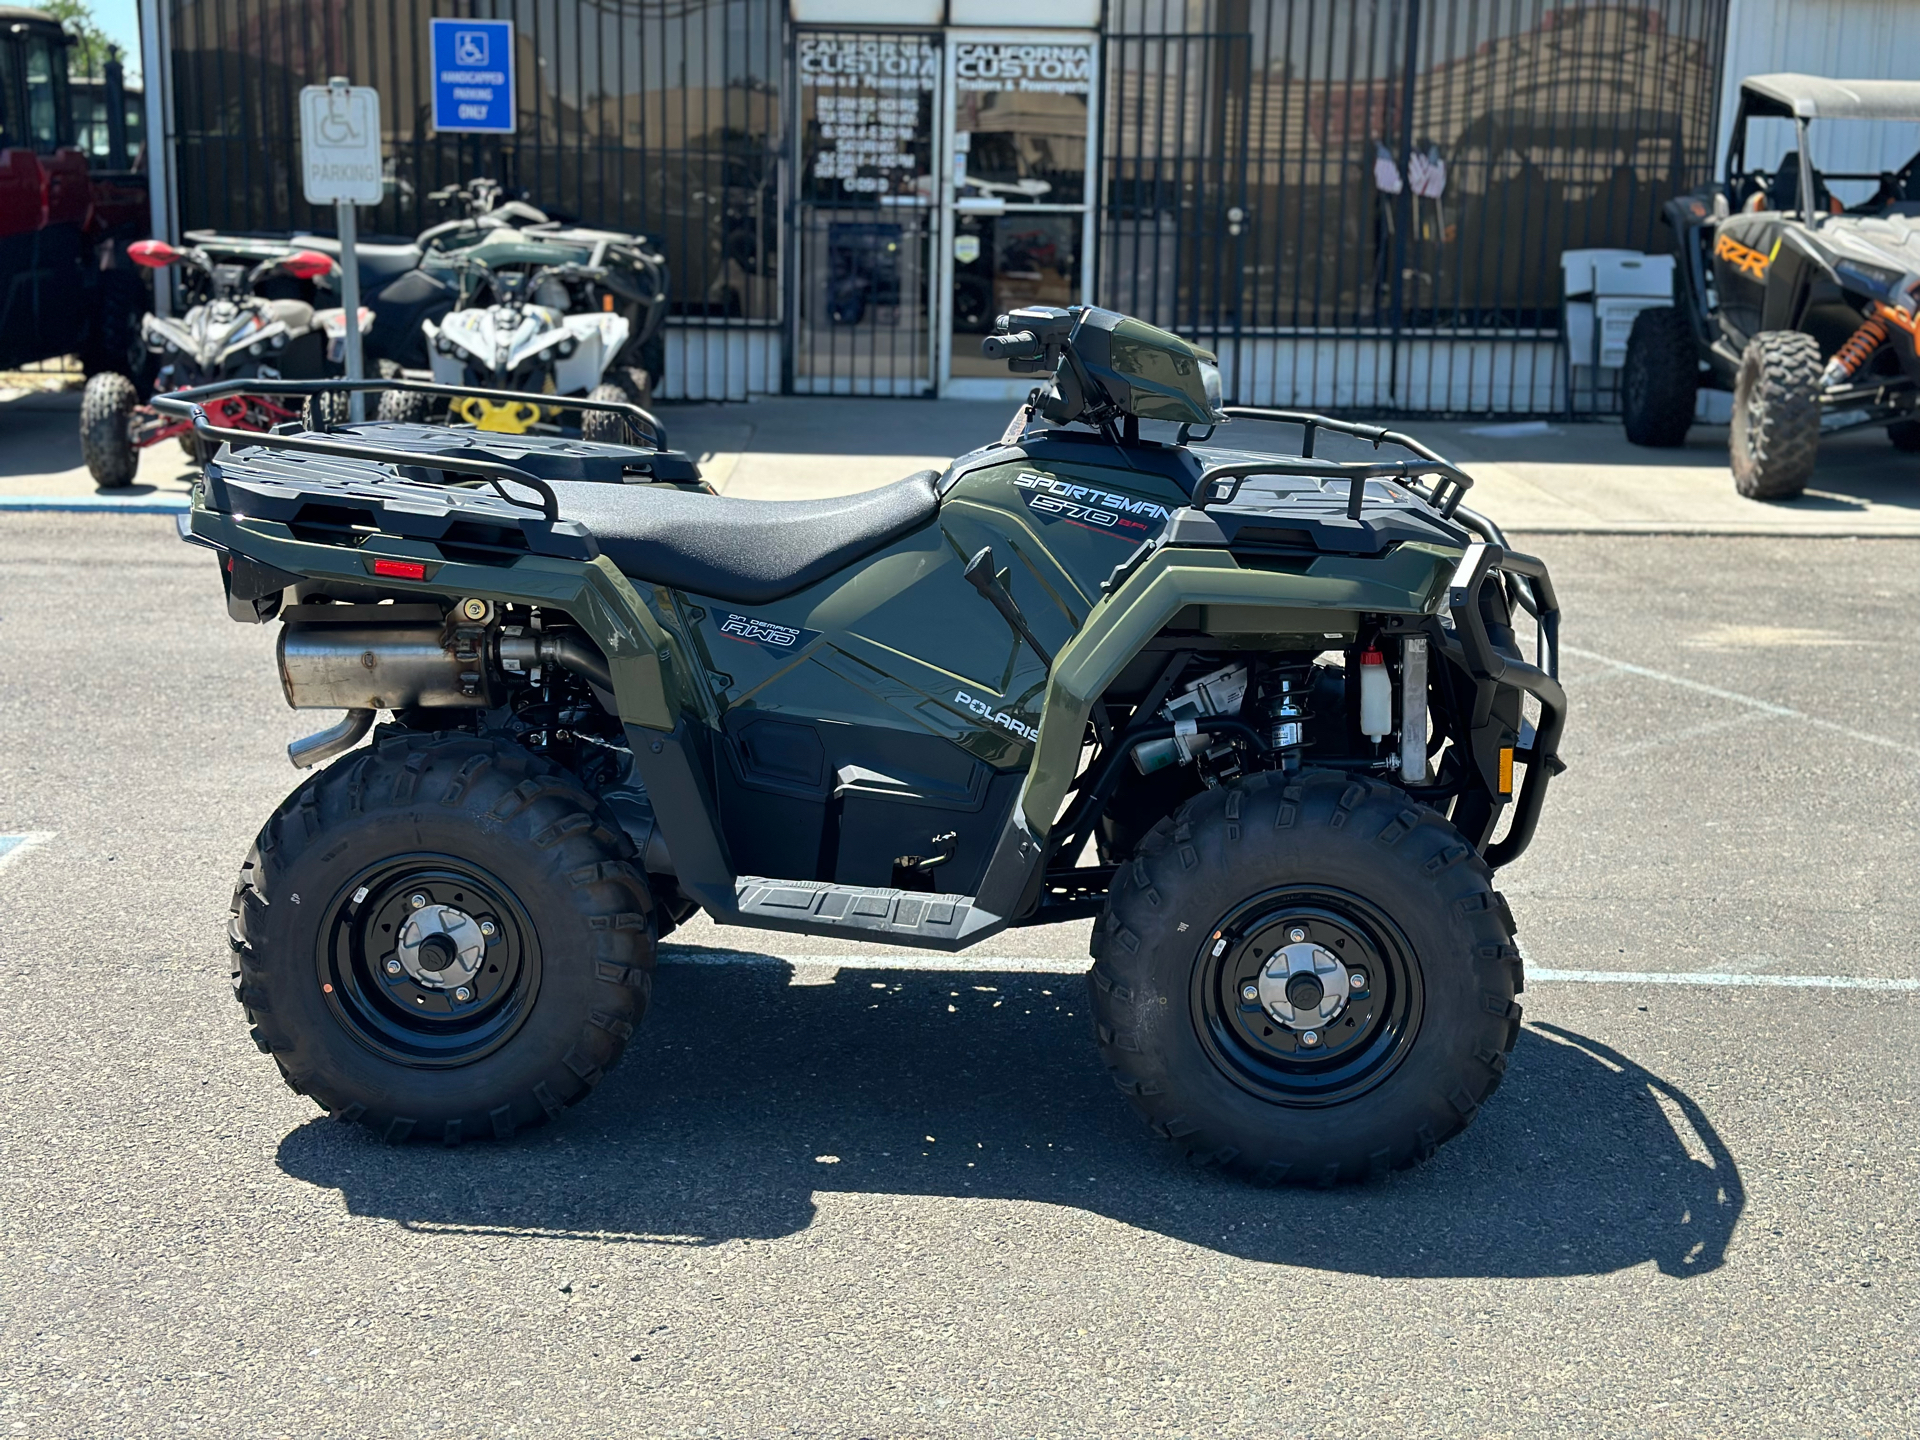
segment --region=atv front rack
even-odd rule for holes
[[[253,379],[225,381],[154,397],[155,408],[184,417],[190,413],[186,407],[231,394],[280,394],[305,396],[398,390],[452,399],[475,398],[504,403],[533,403],[554,408],[619,414],[645,441],[644,448],[663,451],[670,448],[666,426],[651,412],[631,402],[612,402],[518,391],[452,385],[402,378],[368,378],[355,380],[339,377],[315,380]]]
[[[1365,481],[1375,478],[1399,480],[1446,518],[1452,519],[1473,482],[1472,476],[1410,436],[1380,427],[1339,420],[1310,412],[1235,406],[1222,410],[1227,417],[1301,425],[1303,436],[1300,456],[1217,466],[1204,471],[1192,494],[1195,509],[1233,502],[1246,480],[1263,474],[1349,481],[1347,516],[1358,521],[1365,503]],[[1370,442],[1376,450],[1385,442],[1419,456],[1416,461],[1329,461],[1314,457],[1316,431],[1325,430]],[[1419,476],[1433,476],[1432,486],[1424,490],[1411,482]]]

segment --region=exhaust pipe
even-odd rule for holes
[[[357,745],[371,728],[377,712],[371,709],[356,708],[347,710],[342,720],[333,726],[292,743],[287,748],[289,760],[297,768],[309,768],[323,764]]]

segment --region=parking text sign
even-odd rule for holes
[[[342,203],[377,205],[383,197],[379,95],[370,87],[348,87],[344,83],[331,86],[307,86],[300,91],[301,145],[304,196],[311,205]]]
[[[445,133],[512,133],[516,127],[514,96],[514,39],[512,21],[435,18],[430,20],[431,51],[433,63],[433,129]]]

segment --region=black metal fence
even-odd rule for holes
[[[1410,410],[1544,412],[1563,404],[1557,356],[1563,248],[1665,249],[1657,218],[1661,200],[1704,181],[1710,173],[1728,0],[1652,0],[1636,5],[1552,0],[1111,0],[1107,22],[1101,298],[1217,345],[1242,398]]]
[[[1708,177],[1728,0],[1108,0],[1096,298],[1214,344],[1239,399],[1429,412],[1544,412],[1559,406],[1560,250],[1577,247],[1661,248],[1659,201]],[[166,0],[174,67],[179,211],[187,228],[328,228],[298,194],[297,90],[338,73],[380,89],[390,166],[388,194],[367,229],[409,235],[442,216],[425,202],[431,189],[487,173],[578,219],[651,234],[670,255],[680,365],[708,370],[694,393],[738,394],[779,382],[786,6],[766,0]],[[430,133],[426,20],[452,13],[513,19],[519,44],[518,133],[503,140]]]
[[[175,87],[180,212],[185,227],[332,229],[332,212],[303,202],[298,167],[298,90],[338,74],[380,90],[389,174],[386,198],[362,228],[407,236],[446,216],[425,199],[437,187],[483,173],[524,189],[556,214],[650,235],[671,258],[673,315],[683,323],[736,329],[778,325],[778,193],[784,29],[782,6],[763,0],[479,0],[460,6],[432,0],[168,0]],[[458,14],[516,22],[518,131],[508,138],[433,134],[430,128],[428,18]]]

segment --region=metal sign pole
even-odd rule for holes
[[[308,86],[300,91],[303,192],[310,205],[334,204],[340,248],[344,374],[350,381],[366,379],[363,342],[360,326],[360,278],[357,260],[357,204],[379,205],[384,193],[379,97],[372,88],[350,86],[344,77],[331,77],[326,87]],[[348,414],[353,423],[365,420],[365,395],[355,391],[349,395]]]
[[[358,318],[360,303],[360,289],[357,259],[357,209],[350,201],[342,200],[336,203],[337,227],[341,250],[343,308],[345,312],[345,371],[347,379],[358,380],[365,378],[362,339]],[[365,393],[356,389],[349,395],[349,418],[354,424],[365,420]]]

